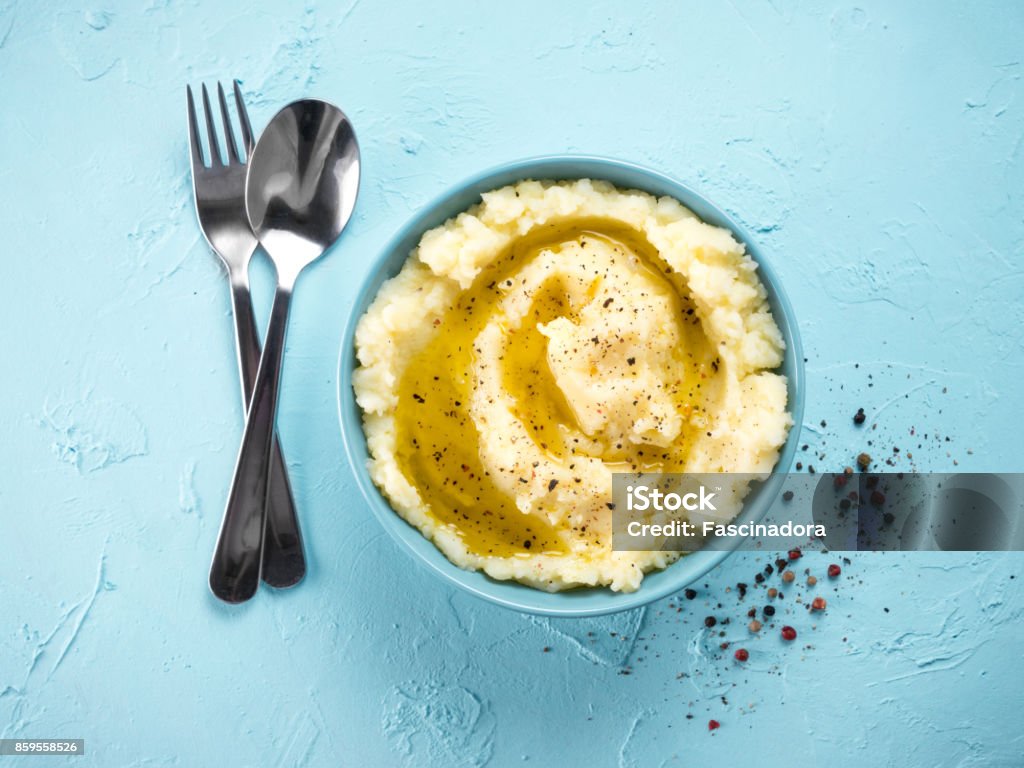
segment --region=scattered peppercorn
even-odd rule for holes
[[[794,572],[790,570],[785,570],[782,575],[783,582],[789,583],[793,582],[795,578]]]
[[[742,648],[736,650],[734,654],[735,659],[740,662],[746,662],[749,658],[749,654],[747,650]]]
[[[860,425],[864,423],[866,419],[866,415],[863,408],[859,408],[855,415],[854,414],[853,420],[856,425]]]
[[[697,594],[696,590],[692,589],[693,588],[689,588],[684,591],[684,594],[687,600],[692,600],[696,598]]]
[[[788,490],[783,493],[782,497],[784,502],[791,502],[794,497],[794,491]]]
[[[763,607],[762,611],[765,617],[771,617],[775,615],[776,609],[771,605],[767,605]]]
[[[762,623],[755,619],[752,619],[748,625],[749,632],[755,633],[759,632],[762,627]]]
[[[791,641],[795,640],[797,636],[797,631],[792,627],[787,625],[782,627],[781,631],[781,635],[783,639],[787,641]]]
[[[813,611],[823,611],[827,608],[827,603],[825,599],[821,597],[815,597],[812,602],[810,609]]]
[[[801,558],[802,554],[801,550],[799,548],[796,548],[789,550],[788,555],[789,560],[793,561]]]
[[[773,588],[769,588],[768,593],[767,592],[769,599],[773,599],[778,595],[778,591],[776,588],[772,587]]]
[[[704,623],[705,627],[709,628],[713,628],[717,624],[717,620],[713,616],[709,616],[705,618]]]
[[[718,720],[711,719],[708,723],[708,730],[713,731],[719,728],[720,724]]]
[[[886,496],[881,492],[877,490],[873,490],[870,496],[870,500],[871,504],[877,507],[884,505]]]
[[[817,582],[817,580],[815,576],[811,575],[809,575],[807,579],[807,585],[811,587],[815,586]]]
[[[837,564],[830,564],[828,567],[828,576],[831,578],[837,578],[841,573],[841,567]]]
[[[857,457],[856,461],[858,468],[862,471],[866,471],[869,467],[871,463],[871,456],[865,452],[861,452]]]

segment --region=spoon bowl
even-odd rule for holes
[[[352,215],[359,185],[360,155],[353,128],[342,110],[326,102],[309,99],[290,103],[273,117],[256,145],[248,165],[245,199],[249,223],[276,268],[277,282],[271,315],[229,496],[210,572],[210,588],[217,597],[232,604],[250,600],[258,588],[264,544],[271,458],[289,308],[295,282],[303,268],[321,256],[338,238]]]
[[[340,235],[353,212],[360,179],[360,153],[352,125],[341,110],[329,103],[312,99],[290,103],[275,115],[258,141],[249,165],[246,187],[246,208],[252,230],[271,256],[279,272],[284,267],[297,267],[297,271],[320,256]]]

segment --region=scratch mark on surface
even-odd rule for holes
[[[460,593],[455,590],[450,590],[446,601],[453,615],[456,625],[461,633],[467,636],[472,634],[473,630],[475,629],[476,617],[475,613],[471,611],[466,611],[467,616],[463,616],[463,611],[458,604]]]
[[[201,517],[201,506],[195,484],[196,461],[188,460],[184,467],[179,478],[179,508],[183,513]]]
[[[80,474],[91,473],[148,453],[146,429],[135,412],[125,404],[109,399],[88,397],[78,401],[51,406],[44,402],[41,424],[56,435],[52,448],[59,459],[75,467]]]
[[[122,59],[111,52],[115,49],[100,37],[109,26],[111,19],[110,14],[91,12],[83,14],[78,12],[64,11],[55,15],[53,30],[57,49],[63,59],[78,75],[81,80],[88,82],[99,80],[112,71]]]
[[[14,24],[14,6],[10,5],[0,9],[0,49],[2,49],[8,40],[12,31]]]
[[[311,702],[315,708],[319,719],[318,726],[321,733],[326,732],[326,736],[328,743],[333,751],[336,745],[332,733],[331,729],[325,727],[326,719],[321,704],[318,690],[315,688],[309,688],[309,697]]]
[[[480,768],[490,761],[494,747],[495,717],[487,702],[466,688],[446,683],[423,683],[411,681],[391,689],[383,700],[382,729],[392,748],[410,765],[443,765],[449,768]]]
[[[702,628],[692,637],[687,646],[687,653],[689,658],[688,673],[688,681],[699,696],[703,698],[713,698],[724,694],[729,689],[729,683],[720,679],[715,673],[715,662],[713,656],[705,652],[705,642],[713,642],[714,638],[709,638],[708,631]],[[706,687],[701,682],[719,680],[719,685]]]
[[[117,589],[105,578],[106,564],[106,543],[98,561],[95,583],[90,593],[61,614],[52,630],[44,637],[37,640],[20,686],[7,684],[0,693],[0,699],[10,698],[14,700],[8,722],[0,733],[4,737],[24,731],[33,721],[25,719],[25,711],[29,691],[35,687],[37,677],[44,660],[57,643],[62,632],[68,631],[56,658],[41,682],[42,686],[50,681],[61,665],[80,636],[84,625],[92,611],[100,592]],[[23,628],[27,636],[39,638],[38,633],[32,633],[26,624]]]
[[[733,0],[728,0],[728,3],[735,13],[754,37],[760,44],[764,45],[765,41],[755,27],[746,17],[744,13],[739,9]]]
[[[896,395],[888,400],[872,413],[870,417],[870,421],[876,421],[881,413],[897,402],[906,398],[920,390],[937,384],[936,379],[931,379]]]
[[[971,658],[977,650],[977,646],[960,651],[947,654],[943,656],[920,660],[917,664],[917,669],[887,678],[881,681],[871,681],[866,687],[875,687],[881,684],[887,684],[913,678],[925,674],[955,669]]]
[[[360,4],[360,0],[353,0],[348,7],[343,13],[339,21],[339,23],[347,20],[354,12]]]
[[[80,633],[85,622],[92,610],[98,596],[106,585],[104,577],[106,555],[104,551],[99,560],[95,582],[92,592],[66,614],[63,620],[66,621],[70,613],[78,612],[74,625],[59,653],[46,678],[48,682],[61,665]]]
[[[301,713],[292,720],[290,730],[291,734],[287,741],[287,745],[275,763],[276,768],[301,768],[309,764],[309,758],[316,742],[320,735],[320,729],[307,713]]]
[[[654,756],[659,753],[660,732],[664,730],[656,721],[657,711],[645,707],[634,716],[618,752],[617,768],[662,768],[670,764],[677,765],[678,756],[674,755],[670,758],[658,759]]]
[[[632,740],[635,736],[640,724],[650,713],[646,711],[640,711],[633,719],[619,750],[618,759],[619,768],[630,768],[639,764],[627,755]]]
[[[568,641],[579,655],[590,661],[613,667],[625,666],[631,656],[645,620],[647,608],[643,607],[631,611],[592,618],[564,619],[531,616],[530,620]]]

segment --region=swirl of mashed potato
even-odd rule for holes
[[[590,180],[566,182],[525,181],[483,195],[483,203],[426,233],[398,275],[384,284],[356,329],[358,362],[353,381],[371,456],[369,473],[397,512],[436,544],[456,565],[548,590],[601,585],[626,592],[637,589],[647,571],[665,567],[680,556],[671,552],[617,552],[611,546],[612,473],[771,472],[791,425],[784,377],[772,371],[781,364],[784,346],[753,261],[728,231],[705,224],[677,201]]]

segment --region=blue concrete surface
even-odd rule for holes
[[[571,151],[615,156],[652,166],[695,186],[753,230],[793,298],[807,349],[809,381],[805,463],[839,469],[865,448],[907,469],[1020,470],[1019,417],[1024,403],[1024,111],[1021,7],[1002,3],[581,3],[176,2],[68,4],[0,1],[3,356],[0,420],[0,737],[85,737],[84,766],[517,766],[802,765],[1021,766],[1022,555],[857,554],[839,579],[793,590],[772,627],[749,639],[745,610],[765,601],[760,591],[740,603],[730,587],[764,566],[762,554],[738,554],[708,576],[695,601],[667,600],[628,614],[570,622],[523,617],[450,590],[405,559],[363,506],[341,451],[335,408],[337,348],[353,292],[382,243],[420,206],[460,178],[515,157]],[[185,138],[184,84],[240,77],[257,127],[291,98],[310,94],[339,102],[356,123],[366,164],[362,197],[344,242],[300,282],[289,341],[280,429],[309,543],[311,574],[299,588],[228,610],[207,594],[206,573],[241,429],[226,285],[194,222]],[[263,261],[253,269],[261,317],[269,305],[269,272]],[[813,620],[792,598],[827,596],[828,612]],[[860,406],[877,429],[856,429],[849,417]],[[782,620],[801,633],[792,645],[778,639]],[[802,562],[821,577],[829,559],[809,556]],[[739,643],[752,654],[743,667],[730,658]],[[708,631],[706,614],[731,621]]]

